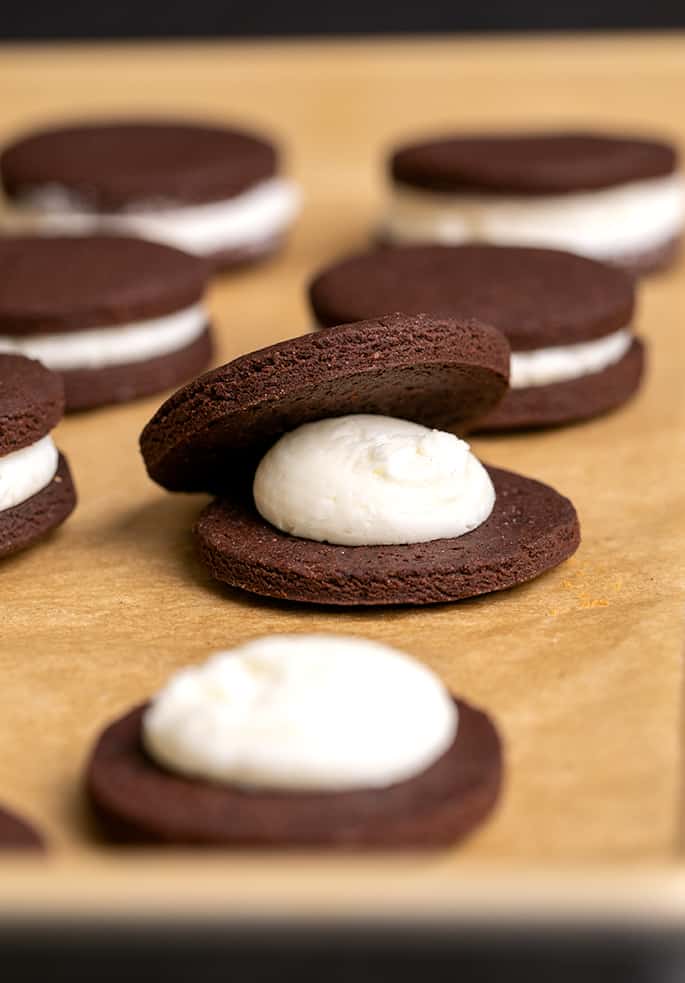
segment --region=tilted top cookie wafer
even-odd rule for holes
[[[198,378],[172,396],[157,412],[141,434],[141,450],[151,478],[171,490],[226,491],[239,480],[241,458],[253,461],[279,436],[307,422],[348,414],[369,413],[400,417],[435,427],[459,425],[486,412],[498,402],[508,386],[509,347],[500,332],[477,321],[434,318],[393,314],[376,320],[339,326],[335,330],[295,338],[241,357]]]
[[[669,175],[676,169],[677,159],[674,149],[667,144],[657,141],[587,133],[500,134],[449,136],[407,144],[396,151],[390,161],[391,176],[400,183],[433,191],[456,192],[485,192],[492,194],[547,195],[601,189],[624,183]]]
[[[15,336],[79,331],[103,325],[110,326],[160,316],[197,303],[206,288],[208,269],[203,261],[165,245],[124,237],[99,235],[86,237],[0,237],[0,334]]]

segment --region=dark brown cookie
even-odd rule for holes
[[[64,388],[61,378],[47,369],[40,363],[22,356],[0,353],[0,457],[21,449],[38,441],[53,429],[62,417],[64,409]]]
[[[266,140],[245,131],[192,123],[142,119],[135,121],[115,121],[100,123],[86,123],[33,132],[7,147],[0,158],[0,176],[8,196],[17,197],[45,185],[58,185],[77,195],[91,207],[103,211],[116,211],[141,201],[195,204],[228,199],[273,176],[277,169],[277,155],[274,146]]]
[[[373,413],[402,417],[432,426],[461,423],[484,414],[502,397],[507,385],[509,354],[505,339],[496,331],[475,321],[390,315],[385,318],[337,327],[334,331],[306,335],[248,354],[193,381],[165,402],[141,434],[141,451],[151,478],[171,490],[225,491],[246,479],[260,454],[280,435],[306,422],[353,413]]]
[[[310,301],[316,317],[323,326],[333,325],[340,319],[372,317],[391,306],[412,313],[422,310],[441,316],[474,316],[494,325],[507,336],[513,351],[524,351],[596,340],[631,324],[634,312],[635,287],[628,274],[605,264],[561,251],[476,244],[460,246],[409,246],[376,250],[351,257],[321,272],[310,285]],[[636,341],[632,351],[613,367],[571,381],[510,390],[484,424],[500,429],[561,424],[591,417],[622,404],[635,392],[641,377],[643,346]]]
[[[591,341],[629,325],[633,314],[635,299],[634,283],[627,274],[604,264],[569,253],[554,250],[488,245],[410,246],[375,250],[349,257],[320,272],[310,284],[309,295],[313,310],[321,326],[381,316],[391,310],[400,310],[408,314],[426,313],[442,317],[476,317],[505,333],[514,352]]]
[[[214,502],[203,511],[196,526],[196,538],[203,561],[214,578],[228,584],[261,595],[295,601],[346,606],[437,603],[448,602],[508,588],[534,578],[574,554],[581,540],[578,519],[571,502],[546,485],[500,469],[488,468],[497,496],[492,514],[480,527],[458,538],[396,546],[339,546],[293,537],[273,527],[258,514],[248,494]]]
[[[199,374],[211,361],[213,348],[209,327],[202,335],[187,347],[153,359],[99,369],[63,371],[67,410],[72,411],[85,410],[100,406],[128,401],[171,388]]]
[[[207,285],[208,271],[206,262],[164,245],[127,237],[98,235],[85,237],[0,237],[0,335],[16,336],[71,332],[138,321],[162,316],[190,306],[199,301]]]
[[[505,134],[450,136],[403,146],[392,155],[390,163],[391,178],[400,183],[439,192],[482,192],[507,195],[546,195],[607,188],[624,183],[669,175],[677,166],[676,151],[671,145],[657,141],[587,133],[520,134]]]
[[[645,355],[644,346],[640,340],[634,339],[629,351],[616,363],[599,372],[564,382],[520,389],[510,389],[500,403],[485,418],[474,425],[473,429],[477,431],[503,431],[552,426],[586,420],[612,410],[629,399],[637,392],[644,371]]]
[[[91,236],[87,237],[13,237],[0,239],[0,335],[16,337],[75,332],[124,325],[170,315],[201,302],[211,268],[206,262],[164,245],[120,236]],[[129,400],[172,387],[204,370],[211,359],[211,341],[207,329],[204,334],[182,349],[146,360],[94,369],[63,370],[67,410],[88,408]]]
[[[51,482],[36,494],[10,509],[0,510],[0,558],[16,553],[31,545],[62,523],[72,512],[76,504],[76,494],[68,464],[64,457],[60,454],[58,469]]]
[[[30,825],[15,815],[0,808],[0,850],[42,850],[44,846],[42,838]]]
[[[138,708],[109,726],[100,737],[86,771],[87,792],[107,834],[120,841],[179,845],[278,848],[326,847],[331,848],[433,848],[451,845],[462,839],[487,817],[497,801],[502,775],[502,745],[493,723],[483,712],[457,700],[459,723],[456,739],[445,754],[419,776],[383,789],[317,793],[251,790],[190,779],[163,769],[146,754],[141,742],[141,720],[145,707]]]

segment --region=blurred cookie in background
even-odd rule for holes
[[[245,130],[168,120],[124,120],[83,123],[36,131],[7,146],[0,157],[0,177],[10,206],[7,221],[13,230],[50,234],[84,234],[105,231],[159,241],[210,259],[220,269],[262,258],[278,249],[299,210],[300,194],[297,185],[280,173],[278,150],[270,141]]]
[[[423,312],[436,317],[475,317],[496,327],[506,336],[511,347],[510,387],[503,399],[476,424],[479,429],[506,430],[559,425],[591,418],[620,406],[638,390],[644,367],[644,344],[634,333],[635,286],[631,277],[617,268],[562,251],[485,245],[433,246],[416,245],[378,249],[352,256],[326,268],[315,277],[309,287],[310,302],[318,324],[323,327],[375,317],[396,309],[413,316]]]
[[[389,203],[380,233],[383,240],[396,243],[429,242],[448,244],[475,242],[556,248],[614,263],[641,274],[669,266],[676,256],[685,216],[685,187],[675,148],[666,142],[596,133],[568,133],[452,135],[404,145],[392,153],[388,165],[391,187]]]
[[[203,302],[209,269],[202,260],[161,244],[114,236],[84,237],[0,237],[0,352],[11,352],[40,360],[49,368],[60,373],[65,384],[66,410],[78,410],[127,401],[170,388],[197,375],[210,361],[212,350],[208,313]]]

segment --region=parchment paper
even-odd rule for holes
[[[584,543],[574,559],[536,582],[504,594],[439,608],[337,613],[264,601],[215,586],[195,558],[189,530],[205,499],[168,495],[147,480],[137,449],[137,435],[163,397],[69,418],[56,431],[79,485],[80,503],[74,517],[45,544],[2,564],[0,580],[0,798],[39,824],[51,841],[54,860],[26,879],[20,868],[0,879],[0,903],[30,884],[29,898],[48,904],[60,884],[77,896],[80,882],[107,885],[100,846],[93,840],[78,786],[84,761],[96,733],[108,720],[151,693],[175,668],[263,632],[341,630],[399,644],[434,667],[454,690],[489,709],[501,726],[507,745],[508,781],[496,818],[459,851],[418,861],[422,878],[463,878],[466,871],[549,867],[626,870],[656,863],[665,876],[677,863],[683,582],[683,434],[685,430],[685,265],[671,273],[644,284],[636,329],[649,341],[649,374],[642,394],[628,408],[586,425],[536,435],[478,440],[475,449],[486,460],[550,482],[572,498],[581,516]],[[394,139],[454,127],[583,124],[670,133],[682,144],[685,139],[685,42],[672,38],[259,45],[9,48],[0,51],[0,138],[52,117],[153,112],[246,121],[276,133],[287,148],[288,168],[305,186],[305,212],[286,253],[268,265],[219,279],[211,293],[221,360],[306,330],[310,322],[303,286],[317,267],[341,253],[364,245],[382,205],[381,154]],[[272,859],[228,856],[210,865],[230,899],[258,868],[268,897]],[[197,859],[197,881],[171,852],[164,857],[165,887],[183,869],[200,893],[208,864]],[[119,854],[116,868],[133,877],[153,860]],[[324,857],[313,865],[317,872],[340,869]]]

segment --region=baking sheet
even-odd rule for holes
[[[0,579],[0,798],[42,826],[53,848],[48,863],[0,860],[0,903],[57,906],[59,897],[114,905],[118,880],[145,871],[153,905],[190,882],[198,904],[238,903],[246,883],[276,905],[293,866],[277,857],[225,856],[212,859],[110,852],[94,840],[80,792],[81,767],[102,724],[151,693],[176,668],[264,632],[342,630],[400,645],[435,668],[452,688],[491,711],[506,737],[508,780],[496,818],[458,851],[392,863],[409,903],[424,894],[453,900],[469,879],[551,868],[599,873],[617,905],[626,894],[620,879],[633,871],[655,870],[651,884],[674,897],[679,857],[680,717],[685,510],[683,499],[685,266],[649,281],[642,290],[637,329],[650,343],[648,380],[640,397],[624,410],[588,424],[556,432],[473,442],[485,460],[549,482],[573,499],[582,520],[583,543],[575,558],[536,582],[504,594],[433,609],[338,612],[265,601],[213,585],[195,558],[189,531],[203,498],[168,495],[148,481],[137,452],[137,435],[162,397],[67,419],[56,433],[75,474],[81,501],[73,519],[42,546],[3,563]],[[266,266],[219,279],[210,293],[222,360],[306,330],[311,322],[302,291],[311,272],[340,253],[364,245],[382,204],[381,153],[394,139],[450,127],[586,124],[669,133],[685,147],[685,40],[670,37],[127,46],[6,47],[0,51],[0,138],[52,117],[152,112],[245,121],[276,133],[287,148],[288,168],[305,185],[305,212],[286,253]],[[309,876],[335,909],[341,863],[322,856],[297,866],[299,885]],[[371,898],[376,869],[371,859],[344,868],[351,898]]]

